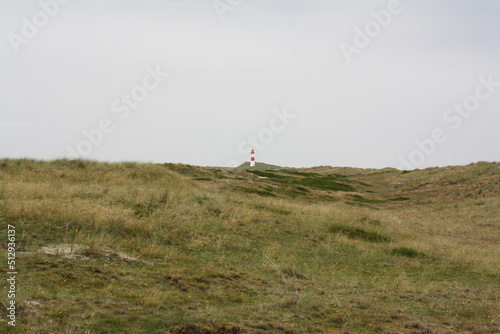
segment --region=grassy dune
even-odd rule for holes
[[[0,238],[2,266],[7,267],[7,224],[15,225],[17,232],[17,325],[14,329],[6,324],[7,284],[2,284],[0,332],[19,333],[330,333],[500,333],[500,164],[490,163],[402,172],[394,169],[371,170],[324,167],[305,169],[258,170],[205,168],[175,164],[100,163],[88,161],[66,161],[0,160]]]

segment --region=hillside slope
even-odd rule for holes
[[[0,218],[3,228],[0,235],[1,256],[7,266],[7,224],[16,228],[17,324],[15,328],[7,325],[8,286],[3,286],[0,326],[13,333],[384,333],[499,333],[500,249],[500,164],[490,163],[402,172],[394,169],[372,170],[327,167],[267,170],[207,168],[177,164],[100,163],[88,161],[44,161],[0,159]]]
[[[253,169],[256,170],[274,170],[284,168],[276,165],[275,165],[263,163],[262,162],[256,163],[256,166],[252,167],[250,166],[250,162],[246,162],[242,164],[237,168]]]

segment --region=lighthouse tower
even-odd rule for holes
[[[255,152],[253,148],[251,151],[250,166],[251,167],[255,167],[256,163],[255,162]]]

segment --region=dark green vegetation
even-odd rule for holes
[[[481,163],[464,166],[418,170],[406,174],[394,169],[372,170],[324,167],[305,169],[251,170],[247,168],[204,168],[179,164],[100,163],[89,161],[66,161],[0,160],[0,221],[4,227],[0,233],[0,256],[6,266],[7,224],[16,226],[16,253],[18,322],[14,329],[0,322],[0,333],[153,333],[157,334],[294,333],[377,333],[496,334],[499,327],[500,255],[500,167],[498,163]],[[7,291],[5,283],[2,287],[0,319],[6,320]]]
[[[375,232],[370,232],[359,228],[355,228],[350,226],[340,225],[333,225],[328,228],[328,232],[341,234],[346,236],[349,238],[362,240],[370,242],[388,242],[392,240],[389,237],[381,235]]]
[[[371,199],[367,199],[359,195],[351,195],[351,200],[356,202],[363,203],[368,203],[372,204],[375,203],[377,204],[382,203],[386,203],[386,201],[382,200]]]
[[[293,185],[312,188],[321,190],[342,191],[355,191],[355,188],[347,184],[337,182],[335,181],[346,177],[341,175],[340,176],[330,175],[323,176],[312,173],[304,173],[287,171],[279,172],[267,172],[255,170],[248,170],[248,172],[259,176],[267,178],[279,184],[289,185]],[[302,176],[304,177],[295,177],[287,176],[284,174],[293,174]]]
[[[282,167],[275,165],[268,164],[264,163],[259,163],[254,167],[250,167],[250,163],[248,162],[246,162],[241,165],[237,168],[244,168],[246,169],[251,168],[255,170],[260,170],[264,171],[269,170],[273,170],[282,169]]]
[[[391,254],[395,255],[408,257],[410,258],[425,257],[425,254],[422,253],[410,248],[404,247],[400,247],[402,248],[396,248],[391,250]]]

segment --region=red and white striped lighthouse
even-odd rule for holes
[[[250,167],[255,167],[255,152],[253,148],[251,151],[250,163]]]

